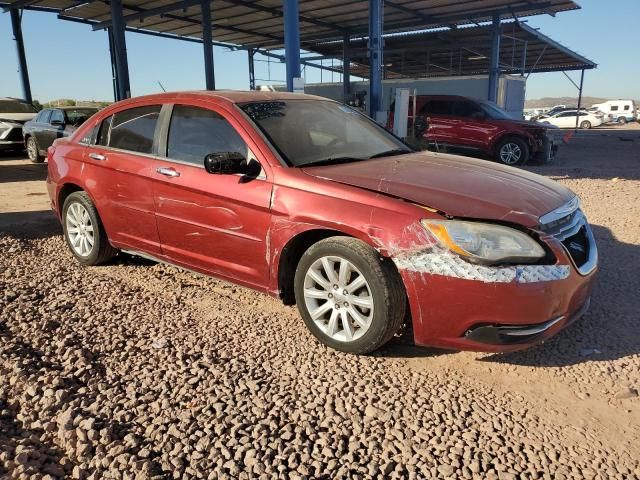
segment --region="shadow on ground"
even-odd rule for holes
[[[44,238],[56,235],[61,234],[62,230],[60,224],[52,210],[41,210],[39,211],[11,212],[0,212],[0,235],[7,235],[24,237],[29,238]]]
[[[6,154],[0,156],[0,183],[31,181],[42,181],[46,179],[47,175],[47,163],[41,163],[37,164],[31,163],[15,163],[14,161],[25,159],[22,155],[18,156],[13,156]]]

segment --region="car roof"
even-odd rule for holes
[[[297,100],[314,100],[333,101],[327,98],[313,95],[287,92],[255,91],[221,90],[213,91],[190,91],[168,92],[136,97],[118,102],[118,106],[127,103],[135,103],[139,101],[150,102],[148,101],[169,102],[181,99],[216,99],[226,101],[230,103],[241,103],[258,101]]]

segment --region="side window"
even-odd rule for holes
[[[618,107],[616,104],[615,106],[611,106],[610,111],[618,111]]]
[[[51,111],[51,116],[49,122],[49,123],[53,123],[55,121],[62,123],[64,123],[64,115],[62,111],[57,109]]]
[[[150,154],[152,151],[154,135],[161,108],[160,104],[149,106],[137,107],[122,111],[114,114],[112,118],[108,145],[111,147],[130,151]]]
[[[443,100],[429,100],[420,111],[421,114],[446,115],[451,114],[451,103]]]
[[[626,111],[630,110],[630,106],[629,105],[625,105],[624,108],[625,112]]]
[[[475,113],[482,113],[482,111],[477,105],[472,102],[464,101],[453,102],[453,113],[455,116],[467,118],[472,118]]]
[[[181,105],[174,105],[168,133],[167,157],[173,159],[180,160],[198,165],[202,165],[206,155],[211,153],[228,152],[237,152],[246,157],[248,156],[248,147],[230,123],[220,115],[213,111],[196,107]]]
[[[98,133],[96,139],[96,145],[108,146],[109,142],[109,137],[111,122],[113,118],[113,115],[103,120],[100,125]]]

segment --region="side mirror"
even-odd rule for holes
[[[247,160],[242,154],[235,152],[220,152],[208,154],[204,160],[204,166],[207,172],[211,174],[246,174],[247,170]]]
[[[475,111],[477,112],[472,113],[471,117],[474,119],[479,120],[484,120],[486,117],[485,113],[480,111]]]
[[[52,122],[51,120],[51,125],[56,126],[60,126],[64,127],[65,126],[65,122],[61,120],[53,120]]]

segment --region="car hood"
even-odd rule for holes
[[[304,172],[312,176],[382,193],[435,209],[445,214],[456,217],[497,220],[512,222],[531,227],[538,225],[540,217],[566,203],[576,195],[570,190],[547,178],[519,169],[489,162],[465,157],[427,152],[410,154],[336,165],[303,168]]]
[[[0,113],[0,121],[3,120],[12,121],[18,123],[24,123],[34,118],[38,113]]]

